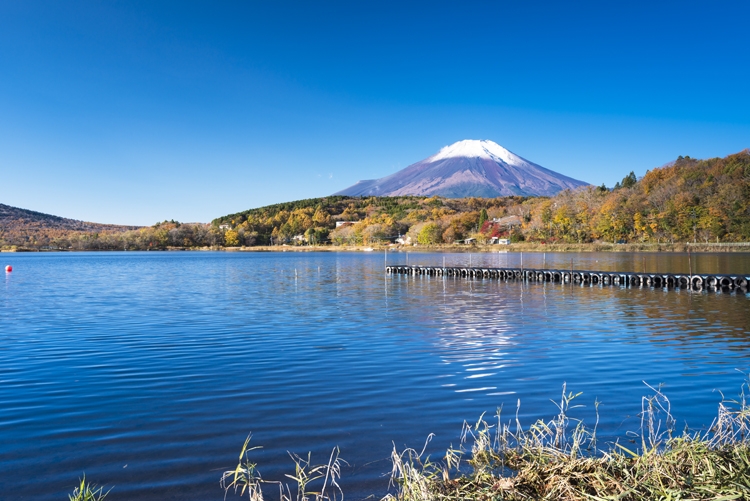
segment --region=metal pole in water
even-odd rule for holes
[[[523,252],[520,253],[521,263],[521,269],[523,272]]]
[[[573,261],[571,258],[570,265],[570,283],[572,287],[573,281]]]

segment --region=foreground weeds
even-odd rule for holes
[[[261,476],[256,464],[250,460],[249,453],[259,447],[249,447],[250,436],[247,437],[239,456],[239,462],[235,470],[224,471],[220,483],[227,493],[231,490],[242,495],[246,494],[251,501],[264,501],[264,488],[273,487],[278,488],[278,500],[283,501],[338,501],[343,499],[343,494],[337,482],[341,473],[341,464],[345,462],[339,457],[339,448],[334,448],[327,463],[313,466],[309,453],[306,459],[290,452],[290,456],[295,466],[295,473],[285,475],[289,481],[285,482],[264,480]]]
[[[744,396],[748,385],[744,385],[739,400],[724,400],[719,404],[717,417],[706,432],[676,431],[669,401],[660,389],[649,387],[654,393],[642,399],[640,430],[629,434],[628,448],[617,442],[600,449],[597,443],[598,405],[596,422],[591,429],[569,415],[578,396],[563,389],[556,416],[548,421],[539,420],[525,429],[519,421],[517,409],[515,417],[504,423],[499,410],[491,423],[482,416],[475,424],[465,423],[459,447],[449,449],[441,460],[433,461],[425,454],[431,435],[420,452],[410,448],[392,451],[391,491],[382,501],[435,501],[546,500],[565,501],[710,500],[719,501],[750,500],[750,409]],[[343,493],[339,485],[342,463],[338,448],[334,448],[325,464],[313,464],[309,453],[306,458],[289,453],[295,470],[283,480],[263,479],[252,457],[249,436],[243,445],[236,468],[223,473],[220,483],[226,495],[232,492],[253,501],[262,501],[266,498],[282,501],[343,501]],[[102,489],[87,483],[84,477],[69,498],[73,501],[100,501],[107,495]]]
[[[392,480],[397,491],[387,496],[391,501],[442,500],[664,500],[721,500],[750,499],[750,413],[743,394],[740,401],[724,401],[720,404],[717,417],[706,433],[683,432],[676,436],[668,399],[656,388],[652,396],[643,398],[640,432],[632,436],[640,446],[634,451],[617,443],[602,451],[596,449],[596,427],[589,429],[568,415],[576,395],[567,393],[564,387],[558,415],[549,422],[539,421],[524,430],[518,421],[503,424],[498,413],[496,424],[490,424],[482,418],[475,425],[465,425],[461,447],[449,450],[442,462],[434,463],[411,448],[401,452],[394,449]]]
[[[105,492],[102,487],[99,487],[86,481],[85,474],[81,480],[80,479],[79,485],[74,488],[73,493],[68,496],[70,501],[102,501],[107,495],[109,491]]]

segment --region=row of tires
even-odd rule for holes
[[[483,268],[402,266],[386,266],[386,273],[393,274],[444,276],[551,282],[612,285],[697,288],[704,287],[729,288],[748,288],[750,281],[750,277],[742,275],[687,275],[665,274],[620,273],[559,270],[518,269],[506,268]]]

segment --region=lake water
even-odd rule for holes
[[[563,383],[587,406],[575,413],[593,424],[594,400],[600,401],[600,440],[625,439],[627,430],[638,430],[641,397],[652,392],[643,384],[663,385],[678,423],[698,428],[709,426],[723,391],[729,397],[737,396],[750,368],[750,296],[743,294],[515,282],[384,275],[385,253],[162,253],[2,254],[1,259],[15,269],[4,277],[0,300],[0,498],[63,500],[84,472],[89,480],[112,487],[110,500],[221,500],[220,472],[233,468],[245,437],[251,432],[261,475],[270,480],[294,471],[287,450],[324,462],[335,444],[348,462],[341,484],[349,500],[386,492],[392,445],[420,447],[429,433],[437,434],[430,447],[437,455],[458,441],[462,424],[502,405],[510,418],[520,398],[520,418],[525,424],[554,415]],[[524,254],[524,266],[599,270],[685,272],[689,267],[687,254]],[[518,254],[447,254],[387,253],[387,264],[459,265],[514,266],[523,258]],[[692,271],[750,273],[749,254],[698,254],[691,258]]]

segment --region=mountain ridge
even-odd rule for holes
[[[140,228],[139,226],[119,225],[87,222],[20,208],[0,203],[0,228],[6,230],[21,226],[27,229],[51,229],[73,231],[121,230],[123,231]]]

